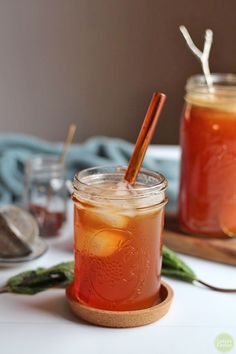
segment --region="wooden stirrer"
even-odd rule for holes
[[[76,126],[75,124],[71,124],[68,129],[66,139],[65,139],[62,152],[59,158],[59,162],[63,164],[64,164],[67,151],[68,147],[71,143],[73,139],[76,130]]]
[[[157,123],[164,104],[167,97],[162,93],[156,92],[158,93],[154,93],[151,100],[145,117],[139,134],[137,139],[133,153],[130,159],[129,163],[124,179],[131,185],[135,183],[138,174],[145,155],[146,151],[154,133],[155,128]]]

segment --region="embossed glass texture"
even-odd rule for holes
[[[123,181],[125,168],[121,167],[103,167],[90,169],[80,172],[74,179],[74,222],[75,278],[70,290],[70,294],[75,300],[92,307],[110,310],[134,310],[152,306],[159,298],[161,264],[162,231],[164,214],[166,181],[162,175],[144,170],[140,173],[134,188],[127,189]]]

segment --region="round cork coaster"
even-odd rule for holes
[[[168,312],[173,299],[174,293],[171,287],[166,283],[162,281],[160,293],[161,301],[157,304],[149,308],[144,309],[140,310],[128,311],[111,311],[92,308],[74,301],[70,299],[67,292],[67,298],[70,306],[72,310],[77,316],[90,323],[100,326],[118,328],[125,328],[141,326],[149,324],[159,320],[161,318]]]

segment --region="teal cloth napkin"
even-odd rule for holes
[[[24,166],[26,161],[34,154],[45,154],[60,155],[62,148],[62,143],[53,143],[31,136],[19,134],[0,134],[0,204],[10,203],[19,201],[22,195],[23,189]],[[94,137],[81,144],[73,144],[69,147],[66,159],[66,164],[67,178],[72,179],[76,171],[89,167],[113,164],[126,165],[133,151],[134,145],[124,140],[114,138],[100,137]],[[147,154],[142,166],[149,169],[163,173],[168,180],[168,197],[169,199],[168,208],[175,208],[178,190],[179,176],[179,158],[174,159],[170,159],[163,157],[154,156]]]

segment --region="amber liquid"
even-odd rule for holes
[[[144,212],[135,210],[130,213],[111,207],[95,209],[92,205],[80,203],[79,206],[75,203],[74,213],[75,237],[75,275],[74,282],[69,290],[69,294],[74,299],[91,307],[112,310],[131,310],[140,309],[152,306],[158,300],[160,287],[161,256],[163,218],[164,212],[163,207]]]
[[[181,131],[182,160],[181,173],[181,180],[179,202],[179,218],[180,224],[183,230],[189,233],[213,236],[221,236],[225,235],[232,236],[236,235],[236,111],[225,110],[203,107],[196,105],[192,105],[188,103],[185,108],[183,113]]]
[[[50,211],[45,207],[33,204],[29,204],[29,210],[35,217],[38,223],[40,234],[40,236],[45,237],[51,237],[58,236],[62,227],[63,226],[66,219],[66,217],[65,212],[58,212]]]

